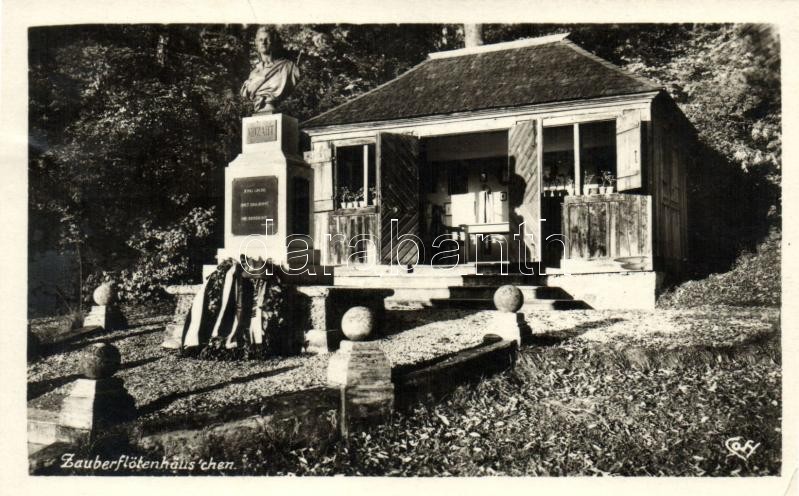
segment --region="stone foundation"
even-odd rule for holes
[[[649,310],[654,310],[657,296],[662,282],[662,273],[651,271],[632,271],[617,273],[567,274],[556,274],[547,276],[547,285],[560,287],[575,299],[582,300],[594,309]]]

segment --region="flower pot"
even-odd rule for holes
[[[349,201],[351,202],[345,202],[345,203],[346,208],[350,208],[348,209],[354,208],[354,206],[355,202]]]
[[[366,202],[365,200],[361,200],[357,202],[357,207],[360,208],[364,207],[366,206]]]
[[[615,187],[613,186],[608,186],[607,189],[607,194],[613,194],[615,189]]]

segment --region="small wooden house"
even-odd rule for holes
[[[436,53],[397,78],[301,124],[311,144],[304,157],[314,170],[314,237],[323,265],[350,265],[354,263],[447,265],[453,263],[506,262],[556,276],[647,273],[649,282],[680,273],[687,256],[686,229],[687,224],[686,171],[691,163],[696,132],[671,99],[658,85],[628,73],[573,44],[564,34]],[[586,280],[574,280],[573,287],[584,286]]]

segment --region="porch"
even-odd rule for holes
[[[508,130],[423,137],[379,133],[375,140],[364,139],[335,146],[331,153],[333,188],[331,209],[316,219],[325,223],[317,236],[322,239],[322,257],[326,265],[341,266],[405,265],[454,266],[472,263],[499,262],[536,268],[536,272],[577,273],[640,270],[652,270],[652,197],[616,177],[622,155],[617,153],[618,132],[615,120],[537,127],[534,121]],[[628,189],[623,193],[614,192],[618,186]]]

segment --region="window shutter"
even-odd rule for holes
[[[329,142],[318,142],[313,144],[313,150],[304,153],[304,161],[311,166],[314,172],[314,208],[315,212],[322,212],[334,209],[334,187],[333,160],[332,147]]]
[[[510,180],[509,189],[509,220],[511,235],[519,233],[519,224],[524,223],[525,235],[523,239],[523,247],[527,252],[524,258],[528,263],[541,258],[541,245],[540,238],[541,220],[540,191],[539,150],[538,121],[531,120],[518,122],[508,130],[508,152]],[[511,246],[509,250],[516,261],[522,261],[522,254],[517,252],[518,241],[511,238]]]
[[[617,168],[617,187],[619,192],[642,187],[641,160],[641,119],[639,110],[625,110],[616,122]]]
[[[396,239],[407,234],[419,237],[420,231],[419,198],[419,165],[420,143],[417,137],[407,134],[380,133],[377,144],[377,167],[379,194],[381,262],[386,263],[395,263],[406,264],[415,263],[418,257],[421,262],[422,257],[413,243],[399,243]],[[396,221],[394,239],[392,239],[392,221]]]

